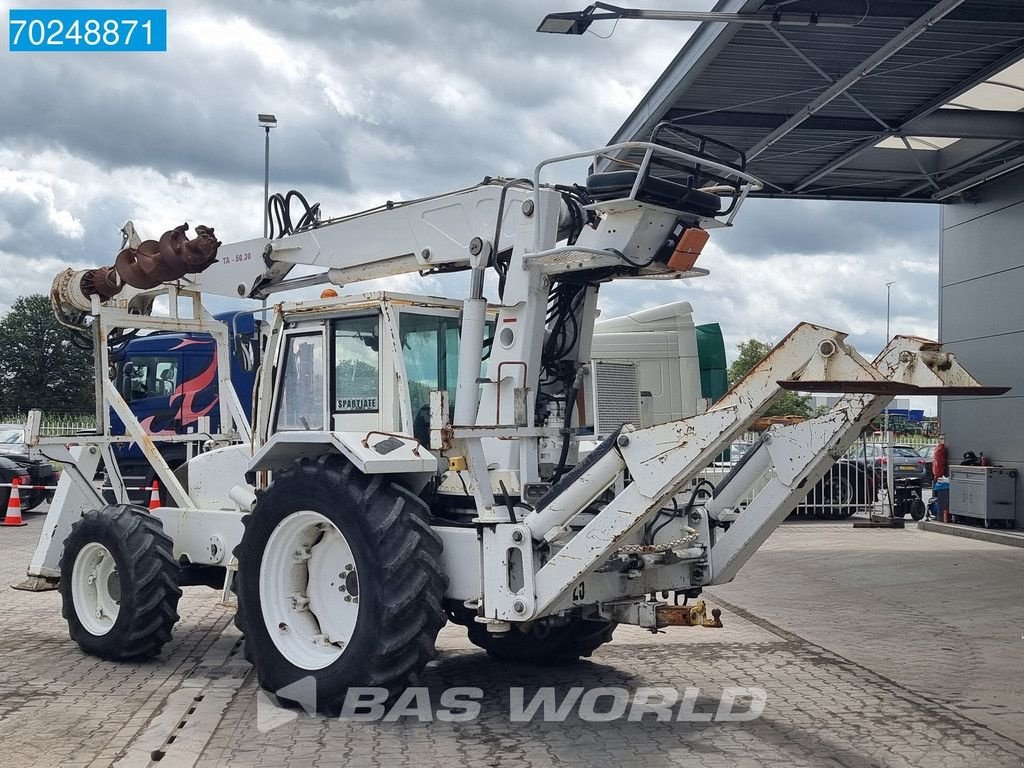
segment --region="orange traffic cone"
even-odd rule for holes
[[[5,526],[23,526],[27,524],[22,519],[19,487],[21,480],[15,476],[11,482],[11,488],[5,518],[3,524]]]
[[[148,506],[149,510],[155,510],[162,506],[161,501],[158,481],[154,479],[151,486],[151,494]]]

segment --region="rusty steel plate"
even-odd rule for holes
[[[1001,395],[1012,389],[1009,387],[987,386],[974,386],[924,387],[899,382],[883,381],[819,381],[781,380],[777,382],[781,389],[806,392],[844,393],[891,395],[927,395],[984,397]]]

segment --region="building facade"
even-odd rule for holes
[[[972,201],[942,206],[941,223],[939,293],[939,334],[945,348],[953,352],[977,378],[987,384],[1013,387],[1007,394],[993,398],[939,398],[939,415],[946,438],[951,463],[956,463],[965,451],[982,452],[995,464],[1017,468],[1016,527],[1024,527],[1024,365],[1024,172],[1005,176],[973,191]]]

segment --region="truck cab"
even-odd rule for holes
[[[255,425],[257,433],[267,435],[287,431],[392,432],[412,436],[424,447],[430,444],[430,392],[447,391],[450,405],[454,406],[460,343],[460,301],[437,298],[414,297],[389,292],[360,294],[325,302],[286,304],[275,364],[278,382],[273,399],[260,411]]]
[[[114,348],[110,354],[114,379],[121,394],[146,432],[155,435],[192,434],[206,432],[214,434],[220,431],[218,401],[216,344],[210,335],[198,333],[171,333],[155,332],[130,339]],[[153,482],[153,471],[137,443],[117,444],[114,450],[123,477],[128,487],[147,487]],[[251,313],[227,312],[214,316],[230,328],[232,346],[242,343],[258,363],[260,351],[256,322]],[[250,414],[255,366],[243,365],[239,355],[232,355],[231,380],[244,410]],[[172,470],[189,459],[187,443],[160,443],[160,449]],[[125,434],[124,424],[116,414],[110,411],[112,434]],[[128,495],[135,501],[149,499],[145,491],[135,490]]]

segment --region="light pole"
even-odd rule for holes
[[[265,166],[263,216],[264,230],[264,238],[269,237],[269,221],[270,217],[268,208],[269,202],[269,167],[270,145],[270,129],[277,126],[277,118],[272,114],[261,114],[258,114],[258,122],[259,126],[264,128],[265,132]]]
[[[889,427],[889,413],[891,402],[886,408],[884,415],[884,428],[887,444],[887,491],[891,515],[894,501],[893,439]],[[886,328],[886,335],[884,347],[888,345],[890,337],[891,293],[891,288],[895,281],[885,282],[887,293]]]
[[[624,8],[603,2],[595,2],[580,11],[552,13],[546,15],[538,27],[537,32],[558,34],[583,35],[594,21],[629,19],[698,22],[722,22],[742,25],[820,27],[854,27],[864,22],[865,17],[831,15],[812,13],[784,12],[779,8],[770,13],[732,13],[716,11],[689,11]]]
[[[886,344],[888,344],[890,337],[890,321],[891,299],[891,288],[895,281],[890,281],[885,283],[887,291],[887,303],[886,326]]]

